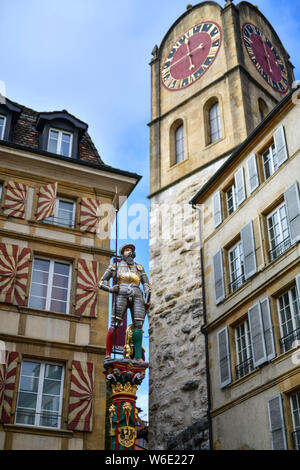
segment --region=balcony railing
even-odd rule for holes
[[[293,432],[292,431],[292,435],[294,446],[294,450],[300,450],[300,429],[297,430]]]
[[[230,293],[232,293],[236,291],[243,283],[244,285],[245,279],[245,277],[243,273],[242,275],[238,277],[232,281],[231,281],[229,285],[229,289]]]
[[[300,338],[300,328],[298,328],[287,335],[283,337],[279,340],[281,349],[281,352],[286,352],[293,348],[293,344],[297,339],[299,342]]]
[[[291,241],[290,237],[288,237],[269,251],[269,256],[270,262],[274,261],[276,259],[280,256],[291,247]]]
[[[239,379],[250,373],[253,369],[254,370],[253,358],[251,357],[245,361],[241,363],[236,366],[236,379]]]

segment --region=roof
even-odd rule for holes
[[[225,171],[240,154],[248,145],[262,130],[274,117],[289,101],[292,97],[296,90],[296,89],[292,89],[286,96],[283,100],[278,103],[266,117],[249,135],[246,140],[243,141],[241,145],[237,147],[237,148],[225,162],[202,187],[191,200],[189,203],[192,205],[195,205],[199,199],[215,182],[217,178],[225,172]],[[300,90],[300,85],[297,89]]]

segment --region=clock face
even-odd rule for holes
[[[172,91],[178,91],[187,88],[201,78],[213,63],[220,49],[222,41],[222,31],[219,25],[211,21],[207,21],[195,26],[188,31],[176,42],[163,64],[161,72],[161,79],[165,88]]]
[[[255,25],[247,23],[242,26],[242,35],[245,46],[252,61],[258,71],[267,83],[278,93],[285,94],[289,88],[287,70],[283,61],[272,44],[260,30]]]

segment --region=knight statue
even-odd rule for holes
[[[146,312],[150,306],[151,290],[149,281],[142,265],[134,262],[135,254],[135,245],[127,243],[120,248],[119,253],[121,259],[120,263],[110,265],[105,272],[99,283],[99,288],[110,293],[115,293],[115,299],[112,311],[111,326],[107,334],[106,343],[106,359],[111,356],[115,335],[119,326],[121,326],[126,311],[129,306],[133,324],[132,339],[134,346],[134,360],[143,361],[142,344],[143,330],[142,330]],[[116,284],[110,287],[110,279],[115,278]],[[144,296],[140,287],[140,283],[143,286]]]

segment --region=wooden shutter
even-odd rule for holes
[[[219,361],[220,379],[220,383],[221,389],[228,385],[231,381],[231,374],[230,355],[228,335],[228,327],[223,328],[218,334],[218,351]]]
[[[93,363],[76,361],[72,361],[70,393],[68,415],[68,429],[71,430],[91,432],[92,431],[93,417],[94,386],[94,367]]]
[[[292,244],[300,240],[300,199],[298,182],[296,181],[285,191],[284,196],[285,201],[287,210],[287,215],[289,223],[290,231],[291,242]]]
[[[252,345],[253,357],[253,361],[254,367],[258,367],[267,360],[263,326],[262,320],[260,303],[255,303],[248,311],[248,315],[250,328],[250,332]]]
[[[268,404],[269,422],[271,437],[272,446],[272,450],[286,450],[287,448],[285,427],[282,402],[282,398],[280,394],[279,394],[269,399]]]
[[[222,248],[219,252],[214,255],[213,260],[214,285],[215,291],[215,300],[217,306],[225,297],[224,273],[223,266],[223,261]]]
[[[219,190],[213,197],[213,206],[214,224],[215,228],[219,226],[222,222],[222,213],[221,198],[221,194]]]
[[[38,198],[36,218],[37,221],[42,220],[46,218],[54,216],[55,206],[57,191],[57,183],[54,183],[41,187],[39,191]]]
[[[253,226],[253,222],[251,221],[241,229],[241,240],[243,249],[244,261],[245,279],[247,280],[257,272],[256,257],[255,243],[254,238]]]
[[[98,285],[99,280],[98,273],[98,261],[89,261],[82,259],[78,260],[77,278],[76,297],[76,301],[75,314],[79,316],[90,317],[94,318],[98,316],[97,315]]]
[[[259,185],[259,179],[257,166],[256,155],[254,154],[253,153],[247,161],[248,179],[250,189],[250,193],[252,193]]]
[[[3,213],[8,216],[23,218],[25,217],[26,204],[27,190],[28,189],[26,185],[15,181],[9,181],[6,188],[5,199],[3,209]]]
[[[80,217],[80,221],[79,223],[81,231],[96,233],[98,228],[98,224],[100,223],[100,204],[101,206],[100,200],[92,198],[82,198],[81,202]]]
[[[12,406],[13,397],[15,388],[16,377],[19,354],[18,352],[10,352],[6,351],[1,353],[5,356],[5,362],[3,363],[0,362],[0,419],[5,423],[9,423]]]
[[[262,319],[264,336],[267,360],[269,361],[276,356],[274,340],[273,327],[271,315],[269,297],[260,302]]]
[[[238,207],[246,198],[245,178],[244,177],[244,170],[242,167],[235,175],[236,200],[237,204]]]
[[[288,159],[288,155],[284,128],[282,125],[274,134],[274,142],[276,150],[278,161],[279,166],[285,161]]]
[[[25,305],[26,293],[29,271],[31,250],[27,248],[23,248],[16,245],[12,245],[0,243],[0,302],[18,305]]]

